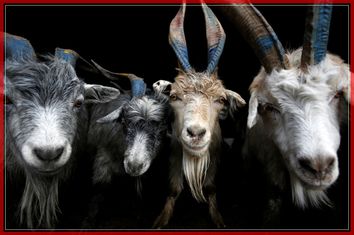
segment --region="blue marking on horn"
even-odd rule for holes
[[[314,27],[313,25],[314,30],[312,40],[314,40],[313,45],[313,52],[314,64],[317,64],[323,60],[326,55],[327,51],[327,46],[329,34],[329,29],[331,20],[332,10],[332,5],[323,5],[315,7],[314,8]]]
[[[204,3],[202,3],[202,7],[205,21],[206,28],[206,32],[208,47],[208,65],[206,71],[208,73],[213,73],[215,70],[218,64],[218,62],[223,51],[224,46],[226,38],[226,36],[222,27],[220,23],[215,15],[211,9]]]
[[[79,56],[75,51],[68,49],[56,48],[55,51],[55,57],[63,60],[69,63],[73,66],[77,65],[76,64],[76,62],[79,57]]]
[[[279,51],[280,55],[284,55],[285,52],[283,47],[281,46],[280,42],[274,32],[273,32],[269,35],[259,36],[261,37],[257,38],[256,43],[257,44],[259,49],[262,54],[262,56],[264,56],[272,49],[276,47],[280,50]]]
[[[207,73],[213,73],[215,70],[218,64],[221,54],[222,54],[225,42],[225,37],[221,38],[216,47],[209,48],[208,51],[209,56],[208,59],[208,65],[207,70],[206,68]]]
[[[5,33],[6,37],[6,45],[5,49],[6,55],[6,59],[20,60],[22,59],[31,58],[35,57],[35,52],[32,46],[28,40],[24,38],[18,36]]]
[[[188,50],[185,44],[180,42],[176,40],[171,39],[170,42],[171,42],[170,44],[175,52],[184,71],[190,71],[192,68],[189,62],[188,51]]]
[[[146,83],[141,79],[130,79],[131,87],[132,96],[135,97],[140,97],[144,95],[145,95],[146,87]]]

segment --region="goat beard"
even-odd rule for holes
[[[26,182],[20,205],[20,221],[22,225],[26,220],[27,227],[32,228],[35,226],[48,228],[52,228],[57,220],[57,211],[59,211],[58,200],[58,187],[59,181],[58,177],[43,177],[32,174],[28,173],[30,174],[26,174]],[[34,225],[34,221],[38,221],[36,225]]]
[[[330,207],[332,206],[330,201],[327,195],[325,190],[317,190],[306,188],[295,175],[291,174],[290,175],[291,184],[292,190],[292,195],[294,203],[301,208],[306,208],[309,204],[314,207],[318,208],[321,206],[320,205],[324,204]]]
[[[203,187],[210,161],[210,156],[209,151],[206,152],[204,156],[193,156],[183,151],[183,167],[184,175],[189,186],[192,194],[195,199],[199,202],[205,202],[207,201],[203,193]]]

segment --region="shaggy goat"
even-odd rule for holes
[[[141,185],[140,178],[149,168],[152,162],[160,152],[165,141],[168,124],[168,106],[166,97],[159,96],[149,90],[145,92],[146,86],[143,80],[132,74],[127,74],[131,84],[131,91],[126,91],[116,99],[103,105],[93,105],[89,128],[88,143],[93,152],[97,152],[94,158],[93,172],[93,182],[97,191],[93,197],[89,210],[89,214],[83,226],[87,226],[92,227],[95,222],[95,218],[98,212],[103,191],[112,181],[114,176],[121,176],[126,174],[136,177],[137,192],[140,196]],[[104,74],[111,78],[112,73],[100,67],[96,64],[97,68]]]
[[[282,46],[272,29],[263,17],[253,6],[235,6],[223,8],[224,13],[232,20],[253,48],[264,67],[255,78],[250,87],[251,98],[249,103],[248,124],[249,129],[243,151],[247,158],[255,157],[263,164],[270,183],[269,188],[275,188],[282,193],[288,185],[287,179],[289,175],[293,201],[295,205],[301,208],[310,206],[318,207],[322,204],[330,204],[325,191],[335,182],[339,174],[337,153],[340,143],[340,122],[349,98],[349,67],[337,56],[327,53],[327,44],[332,7],[328,5],[313,6],[309,9],[306,21],[306,29],[303,47],[293,52],[285,54]],[[271,198],[269,204],[273,203]]]
[[[105,102],[117,97],[120,93],[117,89],[95,85],[89,85],[78,79],[73,68],[77,55],[74,51],[57,49],[55,57],[48,57],[46,62],[39,62],[32,47],[28,41],[22,38],[8,34],[6,34],[6,65],[5,70],[6,122],[6,171],[9,176],[19,176],[25,178],[25,185],[19,206],[21,223],[25,223],[28,228],[38,227],[53,228],[56,221],[59,208],[58,201],[59,183],[68,178],[77,154],[83,146],[87,129],[87,112],[83,103],[92,102]]]
[[[216,67],[225,42],[225,35],[222,27],[213,13],[207,6],[203,5],[203,10],[205,18],[209,56],[209,63],[205,72],[196,72],[190,65],[188,61],[187,49],[183,29],[185,10],[185,5],[183,5],[171,23],[170,28],[169,41],[175,52],[183,69],[179,71],[174,83],[159,81],[154,84],[154,90],[169,95],[169,102],[174,114],[174,120],[172,124],[172,152],[170,158],[170,192],[163,210],[154,223],[154,227],[158,228],[167,225],[173,213],[175,202],[183,188],[183,181],[185,177],[193,197],[199,202],[207,202],[209,206],[209,212],[213,221],[217,227],[224,227],[224,222],[217,208],[215,184],[214,180],[222,142],[221,130],[219,124],[219,116],[224,109],[230,108],[230,112],[234,112],[237,108],[245,105],[245,101],[236,93],[225,89],[218,77]]]

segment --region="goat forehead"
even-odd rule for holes
[[[330,96],[333,92],[331,88],[327,83],[326,79],[320,79],[314,74],[301,74],[299,75],[297,70],[293,69],[290,70],[273,73],[267,77],[265,86],[266,90],[263,95],[271,97],[280,103],[295,102],[299,102],[303,104],[308,103],[317,102],[323,102],[328,103]]]
[[[175,81],[172,85],[172,90],[174,90],[180,94],[188,94],[201,93],[209,97],[221,96],[225,96],[225,89],[221,81],[214,77],[208,74],[202,73],[189,73],[187,74],[176,77]]]
[[[164,105],[151,98],[145,97],[145,96],[141,98],[133,98],[127,105],[127,107],[125,111],[125,117],[130,121],[135,123],[142,120],[149,121],[156,121],[158,122],[163,120],[165,112]]]
[[[77,77],[74,70],[70,65],[58,60],[54,59],[46,63],[41,63],[30,61],[21,65],[17,64],[13,65],[9,65],[6,69],[6,76],[10,81],[9,85],[7,84],[7,90],[13,90],[23,96],[27,99],[33,97],[42,97],[53,98],[53,96],[59,95],[63,97],[67,96],[76,91],[83,91],[83,85]]]

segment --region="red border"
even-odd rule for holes
[[[211,234],[220,234],[224,233],[231,234],[246,234],[251,235],[280,233],[283,234],[303,234],[320,235],[324,233],[329,235],[332,234],[354,234],[352,227],[354,219],[352,214],[354,207],[351,197],[350,200],[350,231],[331,232],[333,231],[314,232],[308,231],[304,232],[298,231],[268,231],[253,232],[243,231],[203,231],[194,232],[172,231],[147,231],[141,232],[137,231],[131,232],[111,232],[113,231],[107,232],[101,231],[97,232],[85,231],[67,231],[51,232],[47,231],[23,232],[14,232],[4,231],[4,214],[2,210],[0,210],[0,234],[42,234],[55,234],[59,235],[78,234],[103,234],[107,235],[116,234],[127,234],[131,235],[138,234],[150,235],[161,234],[167,235],[169,234],[173,235],[177,234],[196,235],[208,233]],[[0,32],[4,32],[4,6],[7,4],[46,4],[50,5],[57,4],[147,4],[180,4],[182,0],[101,0],[53,0],[4,0],[0,5]],[[4,108],[3,95],[1,95],[0,108],[0,133],[3,133],[0,137],[0,209],[3,208],[4,202],[4,172],[1,172],[4,168],[3,160],[4,158]],[[204,2],[214,4],[227,4],[231,2],[236,3],[246,3],[251,2],[257,4],[313,4],[315,0],[253,0],[249,1],[245,0],[204,0]],[[349,16],[350,20],[350,70],[354,72],[353,54],[354,56],[354,41],[353,32],[354,18],[350,15],[353,11],[353,6],[350,0],[332,0],[331,2],[335,4],[349,4],[350,8]],[[0,94],[3,94],[4,88],[4,43],[3,34],[1,33],[0,42],[0,71],[1,75],[0,84]],[[350,147],[354,142],[352,135],[354,132],[354,126],[352,122],[352,107],[350,107]],[[354,181],[354,175],[349,169],[351,187],[350,188],[350,195],[354,195],[354,188],[352,184]],[[183,0],[188,3],[200,3],[202,0]],[[354,97],[354,86],[351,82],[351,97]],[[350,160],[350,169],[354,169],[354,161]],[[319,0],[315,3],[325,2],[326,0]],[[352,154],[352,151],[350,151],[350,159]]]

